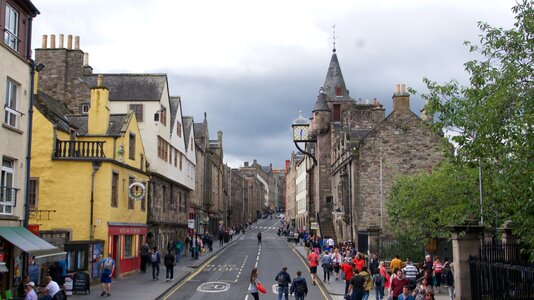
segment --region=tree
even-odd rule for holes
[[[396,178],[388,197],[386,204],[389,228],[397,237],[401,237],[424,245],[429,238],[447,238],[451,236],[446,227],[455,224],[460,224],[469,219],[477,218],[479,209],[478,202],[478,171],[476,166],[458,165],[448,162],[443,162],[430,173],[425,171],[412,175],[404,175]]]
[[[471,52],[479,55],[482,59],[468,61],[465,65],[465,69],[470,75],[470,86],[461,86],[454,80],[441,85],[424,78],[429,93],[421,95],[427,102],[427,111],[438,115],[437,121],[434,125],[435,130],[455,130],[459,133],[453,139],[457,146],[456,166],[460,168],[475,163],[480,164],[483,174],[484,194],[483,216],[492,226],[498,226],[508,219],[514,220],[518,227],[516,233],[528,246],[530,253],[534,259],[534,201],[533,197],[534,181],[534,91],[533,87],[534,77],[533,53],[534,49],[534,9],[532,0],[518,2],[512,10],[516,14],[514,26],[510,29],[495,28],[481,21],[478,25],[482,33],[478,44],[465,42]]]

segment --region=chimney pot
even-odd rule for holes
[[[97,87],[104,87],[104,78],[103,74],[99,74],[97,77]]]
[[[366,99],[365,102],[365,104],[369,104],[369,99]]]
[[[407,85],[403,84],[401,86],[402,93],[404,94],[406,91],[406,86]]]
[[[70,33],[67,38],[67,47],[68,49],[72,49],[72,39],[73,37]]]
[[[59,37],[59,44],[58,48],[64,48],[64,34],[60,34]]]
[[[56,39],[56,35],[54,34],[53,33],[50,37],[50,47],[51,49],[55,49],[56,47],[56,42],[55,44]]]
[[[47,46],[48,42],[47,44],[48,37],[47,35],[43,35],[42,38],[42,48],[46,49],[47,47]]]
[[[396,87],[396,93],[400,93],[400,84],[397,84]]]
[[[75,36],[75,43],[74,48],[75,50],[79,50],[80,48],[80,38],[79,36]]]

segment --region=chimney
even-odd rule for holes
[[[84,67],[89,65],[89,55],[88,53],[84,53],[83,58],[83,65]]]
[[[58,48],[64,48],[64,36],[65,35],[61,34],[59,36],[59,44]]]
[[[50,47],[51,49],[55,49],[56,47],[55,40],[56,42],[56,35],[54,34],[53,33],[50,37]]]
[[[393,101],[393,111],[396,112],[403,112],[405,113],[410,111],[410,96],[408,92],[406,92],[405,84],[399,85],[401,84],[397,84],[396,87],[396,91],[392,97]]]
[[[44,49],[48,48],[47,47],[48,36],[47,35],[43,35],[42,38],[42,48]]]
[[[79,36],[75,36],[75,44],[74,48],[75,50],[79,50],[80,48],[80,38]]]
[[[87,129],[89,135],[106,135],[109,125],[110,114],[109,107],[109,89],[104,86],[104,78],[102,74],[98,74],[96,86],[91,88],[91,94],[90,107],[88,115],[88,131]]]
[[[244,162],[244,167],[249,167],[249,162],[247,161]]]
[[[70,33],[67,38],[67,47],[68,49],[72,49],[72,39],[73,37]]]
[[[222,130],[218,130],[218,137],[219,145],[222,146],[223,133]]]

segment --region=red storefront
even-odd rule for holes
[[[144,224],[120,223],[116,223],[108,222],[108,251],[116,261],[116,268],[114,276],[121,276],[135,271],[140,270],[140,249],[146,239],[147,230],[147,226]]]

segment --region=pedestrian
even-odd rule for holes
[[[24,300],[38,300],[38,296],[36,292],[35,291],[35,283],[32,281],[25,283],[24,295],[25,294]]]
[[[418,271],[417,269],[408,258],[406,262],[406,267],[403,269],[402,269],[405,275],[406,279],[408,279],[409,283],[410,289],[414,289],[415,287]]]
[[[161,259],[159,251],[157,246],[154,246],[152,251],[150,257],[152,268],[152,272],[153,280],[159,280],[159,275]]]
[[[402,262],[399,257],[398,255],[395,255],[394,259],[391,260],[390,267],[391,270],[400,269],[398,270],[402,269]]]
[[[164,264],[166,268],[166,281],[173,281],[174,279],[174,275],[173,277],[174,271],[175,260],[175,256],[172,251],[173,250],[167,250],[167,254],[164,257]]]
[[[254,300],[258,300],[259,298],[259,294],[257,286],[261,283],[260,282],[258,279],[258,272],[257,268],[253,268],[255,269],[252,269],[249,281],[249,287],[248,289],[250,293],[251,293],[254,299]]]
[[[345,286],[344,293],[345,295],[348,294],[348,290],[349,282],[353,274],[353,270],[354,266],[350,259],[350,257],[349,256],[341,266],[341,271],[343,272],[345,280]]]
[[[374,275],[372,275],[373,284],[375,291],[376,296],[376,300],[382,300],[384,295],[385,279],[385,278],[381,273],[379,268],[378,268],[374,271]]]
[[[108,253],[108,257],[107,257],[103,259],[101,264],[100,265],[100,272],[101,276],[100,278],[102,289],[101,296],[105,295],[110,296],[111,294],[111,289],[112,275],[115,269],[115,262],[111,257],[111,253]]]
[[[450,299],[453,300],[454,300],[455,287],[454,284],[454,267],[452,263],[451,263],[445,274],[445,283],[448,289]]]
[[[399,295],[398,299],[401,300],[415,300],[415,299],[410,293],[410,287],[407,285],[403,287],[403,292]]]
[[[325,282],[329,282],[330,278],[330,274],[332,269],[332,258],[328,251],[327,252],[325,249],[324,254],[321,258],[321,265],[323,269],[323,281]]]
[[[295,296],[295,300],[304,300],[304,298],[307,294],[308,293],[308,289],[306,281],[304,277],[302,277],[302,273],[300,270],[296,272],[296,278],[294,278],[292,283],[291,286],[290,294],[294,294]]]
[[[262,235],[261,230],[259,233],[258,231],[257,237],[258,241],[258,245],[261,245]]]
[[[342,258],[338,248],[336,248],[335,247],[334,252],[332,255],[332,262],[333,270],[336,282],[338,279],[339,281],[340,267],[342,262]]]
[[[423,264],[423,270],[426,271],[432,271],[433,265],[430,255],[426,255],[425,258],[425,260]]]
[[[287,272],[287,268],[285,265],[280,272],[276,275],[275,279],[278,284],[278,300],[282,300],[282,295],[285,294],[285,300],[288,300],[289,292],[289,284],[291,281],[290,275]]]
[[[176,255],[175,263],[178,264],[179,264],[180,260],[180,258],[184,249],[184,245],[181,240],[182,239],[177,239],[175,246],[175,257]]]
[[[393,278],[389,291],[389,293],[393,295],[393,300],[397,300],[399,295],[403,292],[403,287],[409,285],[409,284],[408,280],[404,277],[403,271],[399,269],[396,274],[397,274],[397,277]]]
[[[365,282],[363,277],[359,275],[359,271],[355,266],[353,269],[353,274],[349,281],[349,284],[347,294],[350,295],[352,300],[362,300],[363,298],[364,290],[364,286]]]
[[[371,275],[374,275],[376,270],[378,270],[379,261],[378,260],[377,256],[373,254],[369,264],[369,270],[371,271]]]
[[[189,251],[191,242],[191,238],[189,234],[187,234],[184,241],[184,246],[183,255],[186,256],[187,256]]]
[[[433,264],[433,269],[435,280],[435,291],[436,293],[440,293],[441,292],[442,270],[443,266],[440,260],[440,256],[438,255],[436,255]]]
[[[312,284],[315,285],[316,285],[316,279],[317,267],[319,262],[319,258],[316,252],[314,250],[313,253],[312,251],[308,257],[308,260],[310,269]]]
[[[140,265],[141,271],[142,273],[146,273],[146,269],[149,258],[149,253],[150,249],[148,244],[145,240],[145,242],[141,247],[141,267]]]
[[[22,297],[26,294],[26,292],[27,285],[30,281],[30,279],[29,275],[24,275],[22,278],[20,283],[18,287],[17,288],[17,295],[15,296]]]
[[[415,298],[417,300],[423,300],[427,292],[433,292],[433,290],[432,286],[428,283],[428,279],[427,277],[423,277],[421,280],[420,285],[416,287],[412,294]]]
[[[365,267],[365,261],[363,257],[363,254],[358,252],[356,255],[356,256],[353,261],[354,264],[357,269],[358,267],[358,271],[361,272],[363,267],[364,265]]]
[[[382,291],[382,296],[384,296],[384,289],[388,289],[389,291],[390,283],[390,276],[385,267],[385,263],[384,261],[380,261],[379,264],[379,272],[381,276],[385,279],[384,284]]]
[[[364,280],[364,288],[363,295],[362,299],[365,300],[369,299],[370,293],[370,292],[373,288],[373,282],[371,278],[371,275],[369,271],[366,266],[363,266],[361,271],[359,274]]]

